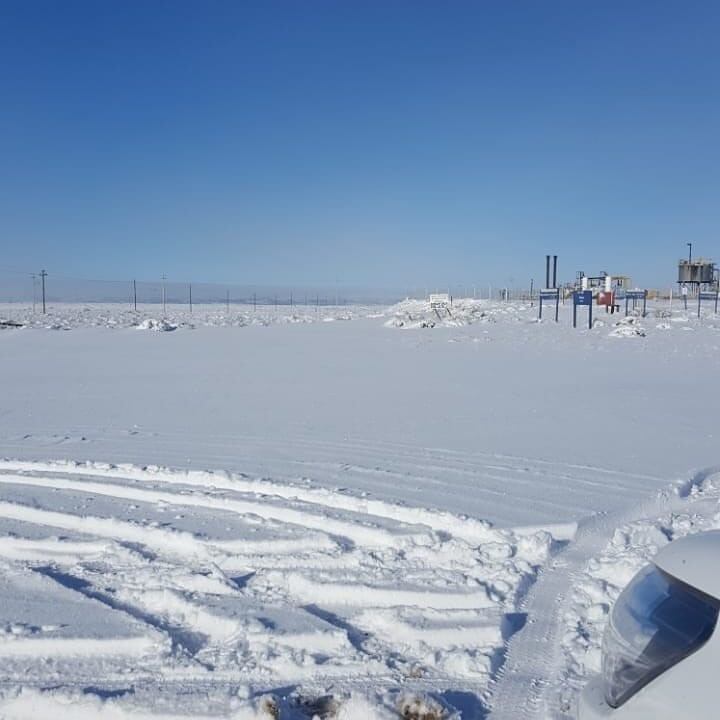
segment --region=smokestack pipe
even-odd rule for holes
[[[550,255],[546,255],[546,281],[545,286],[546,288],[550,288]]]
[[[554,254],[553,259],[553,289],[557,289],[557,264],[558,256]]]

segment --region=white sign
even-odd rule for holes
[[[433,309],[447,308],[450,304],[450,298],[449,294],[445,293],[437,293],[433,294],[430,294],[429,299],[432,310]]]

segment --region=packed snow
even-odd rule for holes
[[[672,538],[720,525],[715,427],[720,320],[705,310],[701,318],[659,300],[646,316],[597,313],[593,329],[571,327],[569,305],[556,323],[529,304],[456,299],[445,310],[411,299],[390,308],[286,308],[225,312],[222,307],[133,312],[112,305],[53,307],[47,317],[16,306],[0,306],[0,369],[4,382],[0,425],[0,718],[221,719],[225,718],[449,720],[571,718],[578,689],[599,664],[599,643],[610,605],[638,568]]]

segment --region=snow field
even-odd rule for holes
[[[112,306],[69,307],[0,333],[3,404],[0,414],[0,454],[17,459],[0,462],[0,664],[0,717],[217,718],[440,718],[528,720],[567,719],[584,678],[597,668],[599,642],[608,607],[639,564],[671,537],[717,524],[713,471],[702,472],[674,493],[657,492],[694,467],[716,463],[716,373],[720,323],[705,309],[702,317],[657,303],[646,318],[596,315],[595,327],[572,329],[566,305],[557,325],[526,304],[463,300],[441,315],[419,300],[380,312],[360,308],[324,309],[305,320],[281,309],[240,318],[213,308],[134,315]],[[95,460],[46,462],[55,456]]]

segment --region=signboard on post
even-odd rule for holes
[[[450,295],[447,293],[434,293],[429,296],[430,305],[432,309],[442,309],[446,308],[451,304]]]
[[[550,301],[555,303],[555,321],[558,322],[559,316],[559,303],[560,293],[559,289],[556,288],[552,289],[541,289],[539,292],[539,319],[541,320],[543,316],[543,305],[544,301]]]
[[[589,329],[592,329],[592,318],[593,296],[592,291],[588,290],[586,291],[575,291],[573,294],[573,327],[577,328],[577,310],[578,306],[584,306],[588,308],[588,325]]]
[[[697,314],[699,319],[701,315],[701,303],[704,301],[710,301],[714,302],[714,311],[716,315],[718,312],[718,301],[720,294],[720,292],[716,290],[712,291],[700,291],[698,294],[698,309]]]
[[[635,309],[638,300],[643,300],[643,305],[642,316],[646,317],[647,298],[648,290],[627,290],[625,293],[625,316],[627,316],[629,311],[628,304],[631,299],[633,302],[633,309]]]

